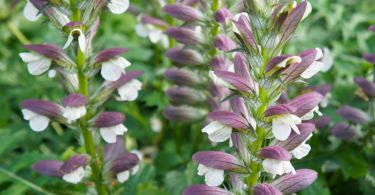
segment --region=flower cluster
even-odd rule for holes
[[[309,92],[298,96],[289,101],[286,91],[291,84],[301,82],[312,77],[325,67],[333,65],[328,57],[324,57],[323,52],[320,48],[310,49],[294,55],[281,53],[286,43],[297,35],[293,34],[299,24],[311,11],[311,4],[307,1],[300,2],[292,1],[282,4],[277,0],[243,0],[245,12],[238,14],[232,9],[221,8],[212,13],[222,29],[226,29],[231,26],[230,30],[224,30],[224,34],[215,37],[214,46],[223,51],[221,56],[212,58],[211,63],[222,56],[221,64],[210,64],[216,69],[208,71],[208,76],[215,85],[230,90],[230,95],[223,96],[225,102],[229,103],[233,111],[221,110],[215,110],[207,115],[213,121],[202,129],[211,141],[218,142],[229,140],[230,146],[234,146],[233,154],[213,151],[199,152],[192,157],[193,161],[199,163],[198,170],[198,175],[204,175],[207,186],[203,185],[193,185],[185,188],[184,195],[203,194],[247,194],[251,192],[256,195],[264,194],[292,194],[309,186],[317,177],[317,173],[312,170],[301,169],[296,171],[290,162],[292,158],[300,159],[306,156],[312,148],[306,142],[311,138],[315,125],[307,120],[314,118],[314,113],[320,116],[319,106],[333,86],[327,86],[311,88]],[[202,46],[207,39],[201,39],[194,29],[185,27],[171,29],[168,34],[188,46],[167,52],[167,56],[179,64],[188,62],[190,66],[199,65],[205,62],[200,53],[190,49],[190,45]],[[205,22],[210,15],[205,14],[191,7],[184,7],[177,5],[168,5],[163,8],[168,14],[192,24],[197,21],[208,26]],[[217,187],[225,181],[224,174],[229,174],[230,187],[225,190]],[[270,177],[270,180],[260,180],[260,172],[266,172],[265,177]],[[233,58],[233,65],[225,61]],[[233,55],[226,56],[226,52],[233,52]],[[183,80],[177,77],[176,82]],[[184,37],[186,31],[190,35]],[[207,6],[203,3],[201,7]],[[186,77],[187,74],[180,74]]]
[[[61,178],[66,181],[75,184],[82,181],[89,182],[94,182],[98,194],[105,194],[106,189],[103,184],[107,180],[113,178],[110,176],[117,176],[117,180],[122,183],[128,179],[130,169],[135,175],[140,159],[136,154],[125,152],[124,143],[122,135],[128,130],[123,124],[125,120],[125,115],[118,112],[103,112],[105,104],[112,99],[119,101],[132,101],[136,99],[143,84],[135,78],[141,75],[143,71],[125,71],[126,67],[131,66],[130,62],[120,55],[130,51],[125,48],[112,48],[93,53],[93,41],[99,25],[99,14],[107,8],[113,13],[118,14],[125,12],[129,6],[129,0],[117,0],[107,1],[103,0],[83,1],[53,1],[29,0],[26,5],[24,11],[25,17],[31,21],[35,21],[43,15],[67,38],[66,44],[62,47],[48,43],[40,44],[25,45],[22,47],[32,51],[19,54],[26,64],[31,75],[41,75],[49,71],[48,76],[53,77],[57,74],[61,75],[65,86],[69,93],[60,103],[35,99],[25,99],[19,104],[24,108],[22,112],[25,120],[30,121],[30,128],[35,131],[42,131],[46,129],[50,121],[61,123],[74,130],[83,138],[87,154],[79,154],[71,157],[64,162],[49,160],[40,161],[33,166],[34,170],[47,176]],[[102,164],[96,151],[92,136],[98,132],[107,143],[103,157]],[[104,80],[101,85],[90,86],[90,94],[88,90],[89,81],[99,70]],[[119,96],[112,95],[116,89]],[[65,52],[68,47],[73,52]]]
[[[171,4],[163,6],[163,11],[170,16],[180,21],[184,22],[180,27],[172,26],[166,29],[165,33],[171,38],[177,41],[179,45],[169,48],[165,54],[178,68],[170,68],[164,72],[164,77],[176,84],[165,91],[172,103],[163,112],[164,116],[171,121],[186,123],[202,119],[207,114],[207,110],[216,111],[228,111],[230,106],[228,101],[222,102],[229,93],[229,89],[225,86],[221,86],[216,80],[209,81],[213,75],[207,75],[207,70],[226,71],[233,69],[232,56],[226,52],[236,49],[236,44],[228,34],[230,30],[227,25],[227,18],[234,18],[230,10],[237,12],[244,9],[242,2],[236,3],[231,5],[219,2],[191,1],[183,1],[181,3]],[[205,122],[205,125],[212,121],[208,117]],[[198,2],[200,4],[198,9]]]

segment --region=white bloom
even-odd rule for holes
[[[163,35],[163,30],[159,28],[152,24],[144,24],[140,23],[136,25],[135,30],[136,34],[137,34],[141,37],[146,37],[148,36],[151,42],[155,44],[156,43],[160,41],[161,41],[165,42],[161,44],[166,45],[167,45],[167,40],[168,40],[168,44],[169,46],[169,40],[165,39],[168,38],[164,33]]]
[[[316,106],[316,107],[307,113],[303,116],[300,118],[303,120],[309,120],[313,118],[314,116],[314,112],[315,112],[320,116],[324,115],[319,111],[319,106]]]
[[[72,172],[64,175],[63,177],[63,181],[64,180],[70,183],[76,184],[82,180],[84,176],[85,172],[83,166],[80,167]]]
[[[31,122],[29,123],[32,130],[37,131],[37,132],[42,131],[46,129],[49,123],[49,118],[45,116],[41,115],[38,114],[27,109],[22,109],[22,112],[25,120],[29,120]]]
[[[37,53],[25,52],[24,53],[20,53],[19,55],[25,63],[29,63],[27,65],[29,73],[33,75],[39,75],[45,72],[49,69],[51,65],[52,59],[48,58],[43,55]]]
[[[289,136],[291,132],[291,128],[292,129],[298,134],[300,134],[298,127],[297,128],[296,124],[300,124],[302,122],[300,118],[294,115],[290,114],[279,114],[281,115],[276,115],[276,116],[272,118],[272,131],[276,139],[282,141],[286,140]]]
[[[224,87],[235,90],[237,90],[234,86],[230,84],[226,81],[222,79],[214,74],[214,71],[209,71],[209,76],[212,80],[214,83],[215,84],[219,86]]]
[[[320,103],[320,105],[323,109],[324,108],[328,106],[329,100],[330,98],[331,100],[332,96],[330,93],[327,93],[323,98]]]
[[[107,6],[111,12],[115,14],[119,14],[123,13],[128,9],[129,5],[129,0],[111,0],[111,2],[107,4]]]
[[[64,117],[67,118],[69,124],[72,122],[70,121],[74,121],[86,115],[86,109],[85,105],[81,105],[83,106],[67,107],[64,113],[63,114]]]
[[[217,186],[221,184],[224,180],[224,170],[217,169],[205,166],[201,164],[199,164],[198,169],[198,175],[205,175],[205,181],[208,186]]]
[[[43,15],[41,14],[37,15],[37,14],[39,11],[32,3],[28,1],[24,9],[23,14],[24,12],[24,16],[27,20],[31,21],[35,21]]]
[[[124,171],[117,174],[116,175],[118,182],[122,183],[128,180],[129,176],[129,171],[127,170],[128,171]]]
[[[273,176],[273,180],[276,176],[277,175],[284,175],[282,174],[287,173],[291,172],[294,174],[296,174],[295,170],[290,161],[283,161],[275,159],[267,158],[263,161],[263,168],[264,168],[266,172],[271,173]]]
[[[150,124],[152,131],[157,132],[155,133],[159,133],[162,129],[162,124],[161,120],[157,117],[154,116],[150,118]]]
[[[229,72],[233,72],[234,74],[235,70],[234,65],[233,63],[232,65],[228,67],[227,71]]]
[[[135,100],[138,96],[138,92],[141,88],[142,87],[142,83],[138,80],[137,79],[133,79],[128,82],[124,84],[118,88],[118,93],[120,96],[119,98],[115,98],[119,101],[131,101]]]
[[[311,138],[313,134],[310,134],[300,145],[293,150],[289,152],[295,157],[295,158],[300,159],[304,157],[308,154],[311,149],[311,146],[309,144],[305,144],[307,143],[305,142]]]
[[[57,72],[58,71],[51,69],[53,70],[49,70],[48,75],[49,78],[52,78],[56,76]]]
[[[68,37],[68,39],[66,43],[63,48],[64,49],[68,47],[70,45],[74,38],[74,36],[78,34],[78,40],[79,46],[82,52],[85,53],[86,49],[86,39],[84,33],[80,30],[82,29],[74,28],[70,33]]]
[[[322,58],[321,61],[323,64],[324,62],[324,66],[321,70],[321,72],[326,72],[331,69],[331,66],[332,68],[334,62],[334,58],[330,55],[330,51],[326,46],[324,49],[324,53]]]
[[[230,138],[231,136],[232,131],[232,127],[217,121],[214,121],[212,122],[202,129],[202,132],[204,132],[208,134],[208,137],[211,141],[216,142],[222,142]]]
[[[301,21],[307,17],[311,12],[312,11],[312,7],[309,1],[303,0],[301,1],[306,1],[307,2],[307,6],[302,19]]]
[[[312,63],[300,76],[303,78],[308,79],[315,75],[316,74],[324,67],[324,63],[323,63],[319,61],[316,61]]]
[[[119,124],[119,125],[108,127],[104,127],[100,128],[100,133],[104,140],[108,143],[115,143],[116,141],[116,136],[119,135],[123,135],[124,132],[127,132],[127,128],[122,124]]]
[[[117,80],[121,77],[121,73],[125,73],[125,68],[131,65],[131,63],[124,58],[122,57],[117,56],[112,58],[102,63],[101,72],[102,77],[106,80],[111,81],[115,81]]]

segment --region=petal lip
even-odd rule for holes
[[[60,168],[63,164],[63,162],[54,160],[42,160],[32,165],[32,168],[37,172],[46,176],[51,177],[62,178],[63,174],[60,172]]]
[[[222,123],[237,129],[249,129],[250,127],[247,122],[243,117],[236,113],[227,111],[217,111],[209,113],[207,117],[211,119],[215,120]]]
[[[53,102],[43,100],[33,99],[27,99],[20,102],[20,106],[21,106],[31,111],[41,115],[46,116],[50,118],[54,118],[62,116],[64,109],[59,105]]]
[[[109,88],[114,89],[121,87],[124,84],[141,75],[145,72],[143,71],[128,71],[124,74],[123,72],[121,75],[119,79],[115,81],[104,81],[107,82]],[[107,84],[102,84],[105,85]]]
[[[209,186],[202,184],[194,184],[189,186],[184,190],[182,195],[232,195],[233,193],[218,187]]]
[[[300,132],[299,136],[295,131],[292,131],[289,137],[284,141],[275,140],[270,143],[273,145],[278,146],[283,148],[287,150],[287,151],[291,151],[295,149],[309,137],[313,131],[315,127],[315,125],[311,123],[301,123],[303,124],[298,124],[297,126]]]
[[[260,151],[260,156],[266,158],[270,158],[279,160],[284,161],[290,161],[292,157],[292,154],[291,154],[286,150],[278,146],[269,146],[262,148]]]
[[[102,112],[94,118],[94,123],[95,127],[101,128],[102,127],[110,127],[118,125],[124,123],[126,118],[124,114],[117,112]]]
[[[297,111],[297,109],[296,107],[285,104],[280,104],[278,105],[272,106],[270,107],[264,112],[264,116],[267,117],[268,117],[281,114],[291,114]]]
[[[66,160],[61,166],[60,168],[60,172],[64,174],[68,174],[74,171],[88,162],[89,159],[87,154],[79,154],[75,155]]]
[[[137,155],[133,153],[129,152],[125,152],[117,156],[113,162],[112,162],[110,170],[113,174],[116,174],[125,171],[129,170],[136,166],[139,162],[140,161]]]
[[[308,169],[299,169],[298,171],[297,169],[295,174],[291,173],[289,173],[272,182],[271,185],[273,185],[278,189],[284,194],[292,194],[296,192],[300,191],[304,189],[310,185],[317,179],[318,175],[316,171]]]
[[[104,50],[100,52],[93,57],[93,63],[100,63],[106,61],[111,58],[115,57],[115,56],[123,54],[129,52],[129,49],[125,48],[124,48],[114,47],[116,48],[112,48]]]
[[[88,104],[87,96],[86,98],[84,95],[77,93],[73,93],[75,94],[71,94],[66,97],[62,102],[65,106],[72,107],[80,106]]]
[[[205,151],[201,152],[198,152],[193,155],[192,160],[197,163],[213,168],[223,170],[230,170],[236,168],[244,168],[244,166],[232,155],[223,152],[213,151]]]
[[[275,187],[273,185],[266,183],[261,183],[254,186],[253,190],[253,194],[256,195],[282,195],[283,193]]]

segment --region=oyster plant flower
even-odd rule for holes
[[[21,59],[26,63],[30,74],[39,75],[48,72],[50,78],[58,74],[61,82],[68,92],[65,98],[61,98],[63,106],[50,101],[31,99],[27,99],[20,102],[24,119],[29,121],[31,129],[35,131],[42,131],[46,129],[50,121],[62,124],[68,127],[67,131],[74,130],[79,143],[84,149],[85,153],[72,156],[64,162],[55,160],[44,160],[37,163],[32,166],[34,170],[46,176],[60,178],[65,181],[73,184],[84,183],[92,188],[89,193],[104,195],[109,194],[109,189],[114,189],[106,186],[124,182],[129,178],[130,173],[136,174],[140,158],[134,153],[126,152],[122,135],[128,130],[123,124],[125,120],[125,115],[118,112],[104,112],[106,103],[114,100],[112,93],[116,89],[122,101],[131,101],[136,99],[142,83],[134,78],[141,75],[143,71],[135,71],[125,72],[124,69],[131,64],[124,58],[119,55],[130,51],[124,48],[111,48],[93,53],[94,48],[102,48],[94,44],[94,39],[100,24],[99,20],[100,14],[108,8],[111,12],[117,14],[125,12],[129,6],[129,0],[113,0],[109,1],[103,0],[83,1],[69,0],[55,1],[29,0],[23,12],[26,18],[34,21],[43,15],[62,35],[61,40],[67,40],[63,48],[47,43],[42,44],[24,45],[23,47],[31,52],[20,53]],[[99,145],[92,137],[98,133],[91,131],[98,131],[105,141],[110,144],[118,142],[122,149],[111,146],[103,154],[95,147]],[[102,77],[106,80],[100,85],[95,85],[91,78],[101,70]],[[113,182],[116,176],[118,182]]]
[[[176,40],[188,46],[178,54],[177,49],[166,52],[167,57],[180,66],[183,62],[178,56],[182,56],[189,60],[186,69],[191,70],[207,60],[214,69],[207,70],[205,76],[210,78],[212,83],[221,88],[225,88],[230,91],[221,98],[222,104],[229,100],[232,111],[215,111],[208,114],[209,122],[202,130],[212,142],[221,142],[229,139],[234,151],[226,157],[220,152],[206,151],[197,153],[192,157],[193,161],[198,163],[198,175],[204,175],[207,186],[193,185],[186,188],[183,194],[237,194],[252,193],[256,195],[280,194],[292,194],[305,188],[317,178],[315,173],[309,171],[298,173],[290,162],[292,158],[301,159],[310,153],[311,147],[308,143],[315,125],[305,121],[313,119],[315,114],[320,116],[324,113],[319,111],[319,105],[325,94],[318,90],[289,99],[286,93],[292,84],[299,82],[303,82],[318,73],[323,67],[323,51],[318,48],[308,49],[297,54],[286,54],[282,53],[284,46],[292,37],[299,23],[308,16],[312,9],[308,1],[297,2],[293,0],[282,4],[280,0],[243,0],[244,12],[226,6],[225,2],[223,7],[212,10],[208,14],[204,9],[186,8],[187,12],[180,12],[184,7],[177,5],[168,5],[163,8],[166,13],[180,20],[201,26],[204,35],[211,34],[206,40],[209,45],[204,47],[211,48],[210,55],[203,52],[197,53],[190,52],[200,43],[189,44],[180,38]],[[217,34],[203,31],[208,28],[205,21],[216,21],[215,25],[220,27]],[[226,165],[227,159],[236,159],[229,169],[220,165]],[[225,185],[225,190],[216,188],[226,180],[233,185]],[[305,183],[294,178],[303,178],[307,176]],[[172,78],[169,73],[165,74],[176,82],[178,77]],[[280,178],[287,178],[280,185]],[[239,169],[231,169],[235,165],[239,165]],[[221,175],[230,174],[227,179]],[[223,158],[214,158],[214,154]],[[203,7],[208,5],[201,1]],[[214,0],[214,5],[220,1]],[[212,59],[205,59],[208,55]],[[293,178],[290,183],[288,178]],[[231,24],[233,28],[226,26]],[[213,9],[211,5],[207,7]]]
[[[21,100],[20,105],[25,108],[22,111],[24,117],[24,119],[30,121],[30,128],[35,131],[42,131],[46,129],[51,119],[61,118],[65,110],[63,107],[53,102],[35,99],[27,99],[22,101]]]
[[[163,47],[165,48],[169,47],[169,41],[167,36],[165,33],[166,30],[169,25],[164,21],[160,19],[155,18],[142,14],[141,14],[137,17],[138,23],[135,28],[135,32],[141,37],[148,37],[153,44],[160,42]]]

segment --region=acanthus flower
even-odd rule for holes
[[[86,115],[86,106],[85,106],[88,102],[87,98],[84,95],[76,93],[75,94],[71,94],[65,98],[62,102],[65,106],[67,106],[65,111],[63,115],[67,119],[69,125],[71,122],[76,120]]]
[[[265,158],[263,161],[263,167],[265,171],[272,174],[274,179],[277,175],[282,175],[285,173],[293,172],[291,173],[296,174],[294,167],[291,165],[290,161],[292,157],[292,155],[286,150],[278,146],[269,146],[262,148],[260,151],[260,157]]]
[[[169,47],[169,40],[166,34],[164,34],[165,30],[169,26],[165,21],[141,14],[137,18],[139,24],[136,25],[135,30],[136,34],[140,36],[141,37],[146,37],[148,36],[151,42],[155,44],[156,43],[160,42],[162,46],[166,48]]]
[[[70,22],[63,27],[63,29],[65,32],[69,32],[68,38],[66,43],[63,48],[64,49],[68,47],[77,36],[78,38],[78,42],[80,50],[84,53],[86,52],[86,38],[84,32],[87,28],[83,23],[77,21],[74,21]]]
[[[117,112],[102,112],[89,121],[89,123],[92,123],[91,127],[92,126],[100,129],[100,133],[104,140],[108,143],[115,143],[116,141],[116,136],[119,135],[123,135],[128,130],[123,124],[125,121],[125,115],[121,113]]]

